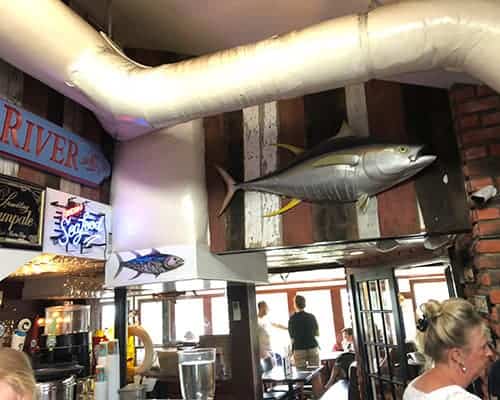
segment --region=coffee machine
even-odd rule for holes
[[[45,382],[64,379],[73,376],[77,378],[85,378],[91,374],[91,345],[89,323],[90,325],[90,306],[67,304],[62,306],[49,307],[45,309],[44,327],[44,334],[37,337],[33,337],[30,344],[30,352],[37,382]]]

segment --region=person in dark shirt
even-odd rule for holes
[[[320,335],[317,320],[313,314],[305,312],[306,302],[305,297],[298,295],[295,298],[295,306],[296,312],[289,318],[288,328],[292,343],[293,354],[295,362],[295,365],[298,369],[306,367],[308,365],[314,365],[316,366],[320,364],[319,355],[318,344],[315,337]]]

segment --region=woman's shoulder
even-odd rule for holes
[[[453,385],[445,386],[427,393],[420,391],[413,386],[414,380],[408,386],[404,393],[403,400],[452,400],[481,400],[480,398],[468,392],[464,389],[457,385]]]

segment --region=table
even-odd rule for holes
[[[346,353],[343,351],[332,351],[328,352],[320,352],[320,360],[323,361],[335,361],[341,354]]]
[[[278,366],[262,374],[262,382],[265,384],[284,383],[288,385],[289,391],[293,391],[293,385],[297,383],[309,383],[314,377],[320,373],[323,368],[323,365],[315,366],[308,367],[304,369],[299,370],[292,366],[292,372],[285,377],[283,366]]]

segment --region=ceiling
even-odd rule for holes
[[[184,55],[196,56],[251,43],[277,35],[304,28],[329,19],[355,13],[361,13],[382,5],[392,3],[399,0],[274,0],[272,4],[265,0],[220,0],[214,1],[198,0],[69,0],[71,7],[96,28],[111,34],[112,39],[123,48],[135,48],[163,50]],[[436,70],[395,76],[388,79],[401,82],[447,88],[456,82],[476,84],[480,82],[461,72]]]
[[[199,55],[257,41],[276,35],[303,28],[328,19],[348,14],[367,11],[371,0],[351,0],[347,1],[315,0],[302,1],[294,0],[275,0],[271,3],[265,0],[147,0],[111,0],[112,38],[124,47],[130,47],[166,50],[191,55]],[[109,1],[99,0],[72,0],[71,6],[85,12],[100,26],[104,28],[108,26],[107,12]]]

